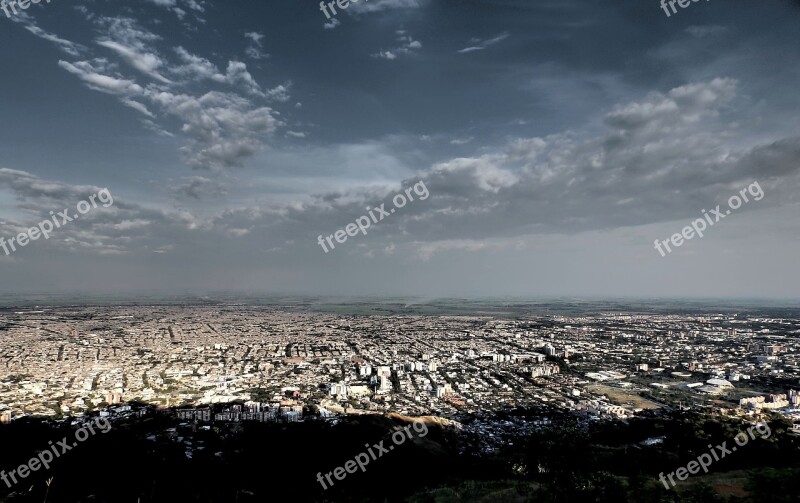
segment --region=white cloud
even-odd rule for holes
[[[198,98],[190,95],[147,89],[144,96],[183,121],[182,132],[193,140],[192,144],[181,149],[188,164],[198,168],[237,166],[261,149],[266,135],[272,134],[282,123],[271,108],[265,107],[254,108],[250,100],[228,93],[210,92]]]
[[[398,47],[385,51],[382,50],[377,53],[372,54],[372,57],[390,60],[394,60],[400,55],[409,55],[422,48],[422,43],[407,35],[405,30],[397,30],[396,33],[397,36],[396,41],[400,43]]]
[[[146,116],[152,118],[156,118],[147,108],[144,104],[128,99],[123,99],[122,102],[126,105],[138,111]]]
[[[483,40],[476,38],[471,39],[470,42],[472,45],[464,48],[457,51],[459,53],[466,53],[484,50],[488,47],[497,43],[509,37],[509,33],[505,32],[492,38]]]
[[[78,57],[86,50],[85,46],[62,38],[54,34],[41,29],[34,21],[30,15],[24,12],[20,12],[12,18],[12,21],[21,23],[27,31],[38,37],[55,44],[60,49],[71,56]]]
[[[117,65],[104,58],[73,62],[59,61],[59,66],[82,80],[90,89],[118,96],[122,104],[141,113],[143,126],[163,136],[173,136],[169,128],[157,123],[157,112],[177,118],[182,122],[181,131],[192,142],[180,150],[189,166],[200,168],[213,168],[237,166],[261,150],[277,128],[283,125],[277,112],[252,100],[271,102],[287,102],[290,98],[291,81],[263,90],[242,61],[229,61],[224,74],[208,59],[193,54],[183,47],[173,48],[179,63],[172,66],[152,45],[162,38],[142,28],[132,18],[98,18],[97,23],[107,33],[97,41],[99,45],[110,50],[123,61],[143,74],[155,79],[156,83],[142,85],[120,73]],[[205,81],[226,85],[244,91],[250,98],[245,98],[234,92],[208,91],[195,95],[173,89],[191,84],[196,85]],[[253,32],[246,35],[251,42],[260,44],[263,35]]]
[[[115,52],[123,59],[134,68],[156,80],[165,83],[171,83],[171,81],[160,74],[157,70],[164,65],[163,60],[155,54],[149,53],[141,53],[134,49],[110,40],[99,40],[98,44]]]
[[[128,96],[131,95],[139,95],[143,92],[143,88],[131,80],[109,76],[102,73],[108,71],[106,59],[96,59],[91,62],[87,61],[77,62],[74,64],[61,60],[57,63],[60,67],[77,76],[87,84],[91,89],[111,94]]]
[[[258,60],[269,58],[269,54],[264,53],[262,41],[265,37],[263,34],[256,32],[248,32],[243,35],[251,42],[245,50],[245,54],[251,59]]]
[[[375,13],[389,10],[400,9],[414,9],[423,7],[428,2],[425,0],[366,0],[357,3],[351,2],[346,12],[363,13]]]

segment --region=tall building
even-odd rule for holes
[[[340,383],[332,384],[330,390],[329,395],[333,396],[347,397],[347,385]]]
[[[107,393],[105,396],[105,402],[110,405],[122,403],[122,397],[120,393],[118,392],[110,392],[112,393]]]
[[[436,397],[438,398],[442,398],[450,394],[452,394],[452,389],[451,385],[448,383],[446,384],[437,386],[436,393]]]

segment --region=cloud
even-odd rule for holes
[[[478,251],[487,249],[490,246],[485,242],[463,239],[465,240],[444,240],[433,242],[425,242],[415,243],[415,252],[419,259],[423,261],[428,261],[436,255],[442,253],[450,252],[458,250],[467,251]]]
[[[249,71],[245,63],[231,60],[228,64],[225,74],[221,73],[217,66],[208,60],[190,53],[181,46],[174,49],[183,64],[171,68],[171,73],[179,76],[184,79],[188,79],[196,81],[209,80],[219,83],[226,83],[232,86],[237,86],[250,94],[274,101],[284,102],[290,99],[289,90],[291,84],[287,82],[265,91],[261,87]]]
[[[749,116],[748,100],[737,99],[737,81],[719,78],[680,86],[663,93],[654,92],[639,100],[617,105],[605,114],[602,129],[571,130],[540,137],[524,137],[510,140],[503,149],[473,157],[460,157],[439,162],[397,187],[365,187],[321,194],[306,202],[225,216],[235,228],[258,229],[260,221],[270,214],[270,231],[280,233],[281,225],[301,226],[313,235],[338,229],[344,216],[361,216],[363,208],[389,201],[391,196],[422,178],[431,194],[427,200],[415,202],[374,228],[372,241],[357,249],[366,254],[378,254],[387,242],[412,246],[420,258],[427,259],[442,250],[480,250],[487,247],[517,247],[515,238],[535,235],[570,234],[696,218],[700,210],[723,202],[732,194],[758,179],[768,196],[747,210],[791,203],[800,184],[800,137],[790,136],[765,142],[748,141],[732,122],[732,115]]]
[[[147,108],[144,104],[128,99],[123,99],[122,102],[126,105],[138,111],[144,115],[150,118],[156,118]]]
[[[161,107],[168,113],[183,120],[182,132],[193,140],[192,144],[181,149],[187,164],[197,168],[212,168],[238,166],[262,149],[265,136],[274,132],[282,123],[270,107],[255,108],[249,100],[229,93],[211,92],[199,97],[149,89],[144,92],[147,98]]]
[[[697,25],[693,25],[686,28],[685,32],[697,38],[705,38],[714,36],[729,31],[726,27],[718,25],[709,25],[701,26]]]
[[[160,82],[168,84],[172,82],[156,71],[165,64],[162,59],[155,54],[149,53],[141,53],[134,49],[110,40],[99,40],[98,44],[115,52],[124,60],[134,68]]]
[[[205,7],[203,6],[203,2],[199,0],[185,0],[186,5],[191,9],[198,12],[203,12],[205,11]]]
[[[146,75],[162,83],[171,84],[170,80],[157,71],[165,65],[165,61],[150,45],[161,39],[161,37],[140,27],[134,19],[122,17],[102,17],[96,22],[106,30],[106,36],[101,37],[97,40],[97,44],[112,51],[133,68]]]
[[[94,62],[84,61],[73,64],[63,61],[58,62],[61,67],[78,76],[92,89],[119,96],[125,105],[135,108],[149,117],[154,115],[141,103],[132,99],[145,100],[165,113],[178,118],[183,122],[181,131],[193,141],[181,150],[187,163],[195,168],[209,168],[238,166],[261,149],[266,135],[273,133],[282,123],[271,108],[254,106],[251,101],[235,94],[212,91],[198,97],[182,93],[175,93],[149,86],[144,88],[132,81],[100,73],[111,69],[103,59]]]
[[[208,79],[218,82],[225,82],[227,78],[225,75],[221,74],[217,66],[207,59],[196,55],[192,54],[181,46],[173,49],[183,64],[172,67],[171,73],[178,76],[182,79],[199,80],[204,80]]]
[[[186,10],[178,6],[179,4],[178,0],[146,0],[149,2],[160,7],[166,8],[166,9],[175,13],[179,20],[183,20],[187,14]],[[183,0],[181,3],[184,7],[193,11],[196,13],[206,11],[202,4],[202,3],[195,0]],[[202,22],[204,22],[204,20],[198,16],[197,19]]]
[[[402,9],[415,9],[423,7],[427,4],[427,0],[366,0],[357,3],[351,2],[346,12],[363,13],[376,13],[389,10]]]
[[[469,137],[465,138],[457,138],[450,141],[450,144],[457,145],[464,145],[469,143],[473,141],[475,139],[472,137]]]
[[[90,11],[86,6],[82,5],[77,5],[73,6],[73,10],[74,9],[82,14],[86,20],[90,20],[91,21],[94,17],[95,16],[94,12]]]
[[[470,41],[473,45],[467,47],[459,50],[457,52],[462,54],[471,52],[480,51],[485,49],[490,46],[495,44],[509,37],[509,33],[507,31],[492,38],[483,40],[475,38],[471,39]]]
[[[749,100],[740,98],[735,80],[720,78],[680,86],[613,106],[586,127],[543,136],[512,138],[501,149],[481,149],[478,155],[441,160],[398,183],[331,186],[321,193],[286,200],[228,201],[241,190],[212,176],[186,176],[168,184],[167,191],[187,205],[200,200],[212,215],[200,218],[189,212],[144,208],[120,198],[111,212],[101,212],[60,236],[58,244],[71,252],[177,257],[199,247],[213,254],[224,244],[227,261],[251,255],[253,250],[270,251],[280,261],[286,254],[296,256],[314,248],[317,235],[328,235],[364,213],[365,208],[391,202],[391,197],[423,179],[431,197],[415,201],[371,229],[369,235],[338,253],[337,260],[392,257],[429,262],[440,256],[479,254],[496,257],[507,251],[532,249],[545,250],[551,242],[564,242],[574,235],[621,236],[620,229],[698,218],[701,208],[712,208],[757,179],[765,191],[764,200],[740,208],[735,222],[744,222],[749,213],[792,204],[800,187],[800,136],[750,139],[735,126],[737,117],[750,117]],[[253,125],[241,121],[262,120],[261,128],[271,128],[269,116],[247,117],[245,98],[213,93],[200,98],[159,91],[150,85],[141,94],[153,108],[182,118],[188,126],[186,134],[198,143],[191,153],[210,157],[202,162],[222,163],[248,142],[236,131],[253,131]],[[48,181],[22,171],[0,170],[0,187],[9,187],[24,217],[7,218],[13,231],[21,232],[52,209],[70,207],[98,188]],[[226,197],[225,209],[213,210],[208,201]],[[204,151],[209,145],[227,145],[231,152]],[[208,140],[225,136],[226,142]],[[735,225],[724,226],[735,234]],[[225,143],[236,139],[245,144]]]
[[[142,125],[162,136],[173,136],[168,127],[158,123],[159,113],[182,120],[181,132],[192,142],[181,149],[185,161],[194,168],[214,168],[238,166],[261,150],[274,131],[283,124],[275,110],[257,101],[283,103],[290,99],[291,82],[286,82],[269,89],[262,89],[243,62],[230,60],[224,73],[210,60],[193,54],[180,45],[172,50],[179,63],[172,65],[153,46],[161,37],[140,27],[133,19],[101,17],[95,22],[105,33],[97,41],[98,45],[108,49],[129,66],[156,81],[143,85],[121,73],[117,64],[103,58],[72,62],[61,60],[57,65],[81,79],[90,89],[117,96],[122,104],[143,114]],[[227,92],[212,90],[192,95],[179,89],[189,84],[197,85],[205,81],[231,86],[249,96],[245,98],[234,91]],[[263,35],[251,31],[246,37],[259,45]]]
[[[265,37],[263,34],[256,32],[247,32],[243,35],[251,42],[245,50],[245,54],[251,59],[258,60],[269,58],[269,54],[264,53],[262,41]]]
[[[200,176],[182,177],[180,185],[171,185],[168,189],[171,194],[176,197],[185,199],[185,198],[198,200],[223,196],[228,193],[228,187],[219,181]]]
[[[85,46],[62,38],[52,33],[46,31],[37,26],[30,15],[24,12],[20,12],[12,18],[12,21],[23,24],[24,28],[31,33],[36,36],[54,44],[60,49],[71,56],[78,57],[86,50]]]
[[[393,60],[397,58],[397,57],[393,52],[389,51],[379,51],[378,53],[374,53],[372,56],[376,58],[379,58],[389,60]]]
[[[400,55],[409,55],[422,48],[422,43],[409,36],[405,30],[396,30],[396,41],[400,42],[399,46],[387,51],[382,50],[376,53],[372,54],[372,57],[390,60],[394,60]]]
[[[174,239],[185,239],[190,231],[203,229],[210,232],[211,227],[187,212],[168,211],[132,204],[120,197],[110,188],[113,199],[113,205],[105,207],[101,204],[74,220],[64,224],[52,232],[48,240],[39,240],[16,253],[15,258],[23,260],[56,252],[61,256],[72,253],[109,255],[118,255],[153,250],[159,247],[170,246]],[[3,235],[17,234],[24,231],[44,220],[52,218],[50,211],[58,212],[67,209],[71,215],[78,203],[101,191],[102,187],[87,185],[75,185],[62,182],[43,179],[29,172],[1,168],[0,173],[0,188],[9,189],[17,202],[16,206],[22,216],[7,220]]]
[[[106,59],[96,59],[92,61],[84,61],[73,63],[59,60],[58,65],[62,68],[75,75],[85,82],[90,89],[110,94],[126,96],[135,96],[143,93],[143,88],[134,81],[118,77],[111,76],[104,74],[110,71],[111,68]]]

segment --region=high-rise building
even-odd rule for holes
[[[329,395],[333,396],[347,397],[347,385],[340,383],[332,384],[330,390]]]

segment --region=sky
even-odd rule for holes
[[[16,249],[0,250],[0,290],[3,294],[167,292],[200,294],[217,291],[276,294],[454,297],[526,296],[799,298],[800,164],[800,1],[696,1],[667,15],[657,0],[596,1],[592,0],[366,0],[324,11],[312,0],[191,0],[87,1],[44,0],[7,16],[0,10],[0,238],[17,240]],[[58,223],[46,239],[28,231],[64,210],[80,217]],[[77,213],[78,204],[105,189],[114,201]],[[701,237],[684,229],[698,219],[710,221]],[[749,197],[728,215],[729,197]],[[361,220],[365,233],[348,225]]]

